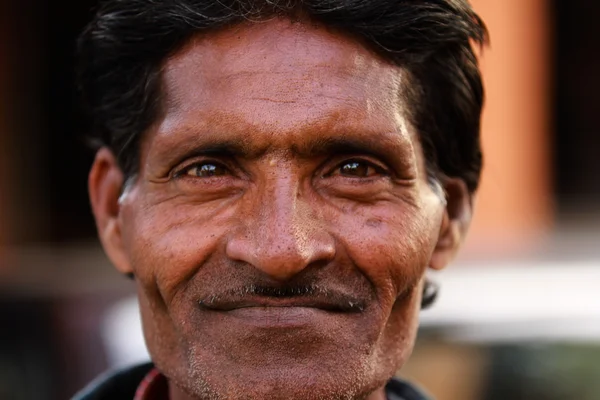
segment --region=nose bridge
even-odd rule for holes
[[[247,212],[246,236],[228,244],[230,256],[249,263],[274,278],[280,280],[289,279],[312,263],[329,259],[333,256],[335,250],[333,244],[321,227],[309,202],[302,194],[301,183],[291,172],[280,169],[268,177],[258,189],[259,193],[252,202],[252,207]]]
[[[265,184],[265,188],[261,192],[256,209],[256,214],[259,220],[258,224],[266,237],[276,237],[282,235],[280,239],[287,240],[295,236],[296,231],[301,231],[295,226],[296,214],[301,210],[298,210],[299,202],[297,198],[299,189],[289,177],[284,176],[282,177],[273,177]]]
[[[286,275],[303,269],[310,259],[311,252],[310,240],[315,227],[311,226],[311,217],[306,203],[301,198],[300,183],[295,181],[289,174],[281,174],[271,177],[265,184],[265,188],[257,211],[258,220],[253,233],[257,253],[256,266],[262,269],[266,268],[271,273]]]

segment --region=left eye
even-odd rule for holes
[[[184,169],[180,175],[205,178],[210,177],[220,176],[227,175],[229,171],[224,166],[214,163],[198,163]]]
[[[366,178],[374,176],[382,173],[382,169],[368,162],[364,161],[356,160],[348,161],[341,164],[333,171],[332,175],[338,175],[351,177]]]

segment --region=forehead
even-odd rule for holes
[[[398,136],[408,136],[406,104],[402,101],[402,87],[407,84],[407,74],[403,69],[385,60],[353,37],[307,22],[293,22],[287,19],[276,18],[265,22],[242,24],[215,32],[195,36],[163,65],[164,118],[158,128],[159,134],[168,136],[174,132],[215,132],[220,129],[229,133],[242,130],[246,133],[263,133],[262,138],[269,142],[305,137],[306,132],[336,134],[359,129],[367,133],[391,134]],[[252,136],[252,141],[260,141],[262,137]]]

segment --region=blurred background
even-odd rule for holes
[[[600,2],[588,0],[473,0],[473,5],[487,23],[492,35],[492,47],[483,53],[482,64],[487,90],[487,103],[482,127],[486,165],[472,230],[461,257],[445,271],[431,277],[442,285],[438,304],[423,313],[420,338],[410,363],[399,373],[419,382],[440,400],[600,400],[600,129],[598,124],[600,83]],[[93,157],[81,138],[87,128],[78,114],[73,82],[74,40],[90,16],[94,1],[0,0],[0,400],[65,400],[97,374],[110,367],[145,358],[132,283],[114,272],[99,247],[87,200],[86,176]]]

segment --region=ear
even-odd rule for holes
[[[438,241],[430,262],[430,268],[437,270],[441,270],[452,261],[465,238],[472,218],[472,196],[463,180],[456,178],[446,178],[443,185],[446,198],[446,206],[440,230]]]
[[[106,148],[101,148],[97,153],[88,178],[88,187],[92,209],[95,219],[99,237],[105,252],[118,271],[124,274],[131,274],[132,270],[124,249],[120,219],[120,206],[119,202],[124,182],[124,176],[112,152]]]

